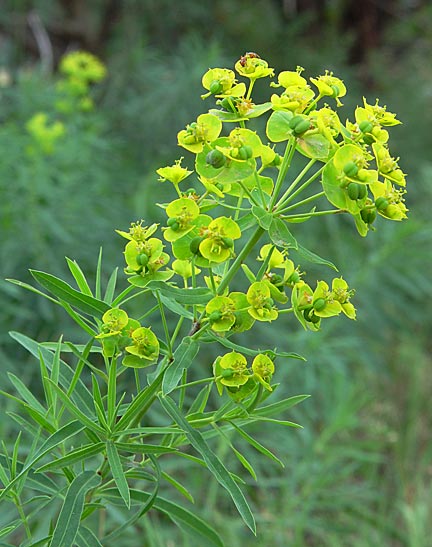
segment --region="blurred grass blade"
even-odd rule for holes
[[[75,544],[75,539],[77,535],[84,505],[85,496],[88,491],[99,485],[101,478],[93,471],[84,471],[73,480],[69,487],[55,527],[50,545],[50,547],[60,547],[71,546]]]
[[[101,318],[104,313],[110,308],[106,303],[74,289],[66,282],[50,274],[35,270],[30,270],[30,272],[36,281],[50,292],[59,298],[82,312],[95,317]]]
[[[245,523],[255,535],[256,531],[255,521],[249,506],[244,496],[239,487],[221,461],[211,450],[200,433],[192,427],[180,412],[173,400],[169,397],[161,397],[160,395],[159,400],[165,411],[184,432],[192,446],[201,454],[209,469],[219,483],[227,490]]]
[[[129,486],[126,479],[121,461],[116,447],[113,442],[108,441],[106,444],[108,462],[116,485],[122,497],[127,508],[129,509],[131,504]]]

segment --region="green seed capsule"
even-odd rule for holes
[[[304,121],[305,119],[304,117],[300,115],[295,115],[289,122],[289,127],[294,130],[297,125],[298,124]]]
[[[171,227],[174,224],[178,222],[176,218],[175,217],[171,217],[167,219],[167,226]]]
[[[233,98],[229,98],[227,97],[223,99],[220,104],[226,110],[230,112],[237,113],[237,111],[235,107],[236,102]]]
[[[221,240],[224,246],[224,247],[228,248],[232,248],[234,245],[233,239],[228,237],[223,237]]]
[[[196,255],[198,255],[200,254],[199,247],[200,243],[202,242],[204,238],[197,236],[191,240],[190,245],[189,247],[191,252]]]
[[[149,260],[149,256],[145,253],[142,253],[137,256],[137,263],[142,266],[146,266],[148,264]]]
[[[371,132],[373,128],[373,124],[369,121],[368,120],[364,120],[359,124],[359,128],[362,133],[369,133]]]
[[[376,214],[376,209],[365,209],[367,208],[360,210],[360,214],[363,221],[367,224],[371,224],[375,221],[377,213]]]
[[[331,85],[331,89],[333,90],[332,98],[333,96],[334,98],[339,96],[340,91],[339,87],[335,85]]]
[[[221,372],[221,376],[224,377],[224,378],[233,376],[234,372],[234,370],[230,368],[226,368],[228,369],[223,369]]]
[[[295,271],[291,274],[291,275],[288,280],[291,283],[297,283],[299,282],[301,278],[299,272]]]
[[[218,321],[222,318],[222,313],[219,311],[213,311],[209,316],[209,321],[212,323]]]
[[[293,128],[294,133],[298,135],[303,133],[310,129],[310,124],[309,120],[305,119],[304,119],[296,125],[294,129]]]
[[[370,145],[374,143],[376,139],[371,135],[367,134],[363,136],[363,142],[368,145]]]
[[[378,211],[382,211],[386,209],[389,205],[389,203],[387,199],[385,197],[381,196],[375,200],[375,205],[378,210]]]
[[[221,151],[214,149],[216,150],[211,150],[206,156],[206,163],[217,169],[221,168],[225,163],[226,159],[224,155]]]
[[[209,89],[210,93],[214,95],[217,94],[221,93],[222,89],[223,91],[223,86],[221,82],[217,80],[213,80],[210,85]]]
[[[279,284],[283,282],[283,278],[281,275],[275,274],[271,276],[270,281],[271,283],[275,285]]]
[[[239,159],[246,160],[252,157],[253,155],[253,151],[251,147],[247,145],[243,145],[245,146],[241,146],[238,151],[238,155]]]
[[[366,197],[367,193],[367,189],[366,185],[360,184],[359,187],[358,199],[362,200],[363,199]]]
[[[361,185],[357,183],[350,183],[347,188],[347,191],[348,195],[351,200],[355,200],[359,199],[359,194]]]
[[[343,170],[345,174],[349,177],[354,177],[356,176],[358,172],[358,168],[356,164],[353,162],[349,162],[344,166]]]
[[[326,302],[324,298],[318,298],[313,304],[313,306],[314,310],[319,311],[323,310],[325,308],[326,304]]]

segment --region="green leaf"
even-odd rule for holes
[[[312,159],[316,159],[324,161],[328,159],[330,152],[330,144],[328,140],[323,135],[319,133],[311,134],[306,133],[303,137],[297,139],[297,150],[307,157]]]
[[[162,393],[165,395],[169,394],[178,384],[182,376],[183,369],[188,369],[197,355],[200,346],[198,341],[186,335],[182,340],[180,344],[175,351],[173,355],[173,360],[166,369],[162,384]]]
[[[104,297],[104,301],[108,303],[108,304],[112,304],[112,302],[114,298],[115,289],[117,281],[117,279],[118,267],[116,267],[111,274],[107,284],[105,293]]]
[[[0,500],[5,496],[19,479],[29,472],[33,465],[52,450],[66,440],[84,429],[84,426],[77,421],[72,421],[67,424],[50,436],[42,445],[37,452],[21,470],[14,479],[9,482],[0,492]]]
[[[220,459],[213,453],[200,433],[192,427],[181,413],[178,408],[170,397],[163,397],[159,396],[159,400],[165,411],[184,432],[192,446],[201,454],[209,469],[219,483],[227,490],[236,506],[238,511],[245,523],[255,535],[256,532],[255,521],[249,506],[240,489]]]
[[[32,393],[18,377],[11,373],[8,373],[8,377],[18,393],[25,402],[32,408],[44,415],[47,411],[34,396]]]
[[[329,267],[337,272],[339,271],[335,265],[331,262],[321,257],[299,244],[296,250],[301,257],[306,260],[313,263],[324,265]]]
[[[201,540],[205,540],[206,547],[224,547],[223,543],[217,532],[201,519],[183,507],[173,502],[158,496],[155,501],[153,507],[166,515],[178,526],[187,533],[197,534]],[[141,503],[145,503],[151,494],[149,493],[133,489],[131,489],[131,498]],[[118,495],[115,489],[106,489],[103,494],[107,499],[113,498],[115,499]]]
[[[143,389],[129,405],[121,418],[117,423],[114,430],[115,432],[122,431],[131,423],[132,423],[139,417],[144,414],[146,410],[150,407],[155,397],[161,386],[162,382],[163,372],[161,372],[155,380],[150,385]]]
[[[289,139],[292,134],[292,131],[289,125],[289,123],[293,115],[291,112],[280,111],[276,111],[272,113],[267,122],[266,131],[267,136],[271,142],[282,142]]]
[[[73,465],[77,463],[87,459],[103,451],[105,443],[100,442],[98,443],[92,443],[71,451],[67,455],[47,463],[36,469],[37,472],[39,472],[56,469]]]
[[[270,459],[277,463],[283,468],[285,467],[282,461],[278,458],[269,450],[265,447],[236,424],[232,422],[229,422],[232,426],[246,441],[258,451]]]
[[[148,284],[148,288],[152,290],[158,290],[163,295],[176,301],[181,304],[186,304],[190,305],[195,304],[206,304],[213,296],[210,290],[204,287],[196,288],[179,288],[160,281],[152,281]]]
[[[170,475],[166,472],[162,472],[162,477],[170,483],[175,488],[187,499],[192,503],[194,503],[194,499],[191,493],[186,488]]]
[[[78,533],[75,539],[76,545],[79,547],[103,547],[103,546],[94,533],[88,527],[80,526]]]
[[[178,449],[161,445],[155,445],[138,443],[134,443],[128,442],[129,443],[116,442],[115,444],[118,450],[134,454],[156,454],[173,453],[178,452]]]
[[[59,387],[51,382],[52,387],[56,392],[59,397],[66,408],[76,419],[95,433],[104,434],[106,431],[94,421],[85,413],[84,409],[80,409],[70,398],[67,394],[62,391]],[[93,412],[89,415],[93,417]]]
[[[55,527],[50,545],[50,547],[60,547],[73,546],[77,535],[84,506],[85,497],[88,491],[99,485],[101,478],[93,471],[84,471],[73,480],[69,486],[68,490]]]
[[[81,293],[86,294],[92,297],[93,295],[84,274],[76,261],[70,259],[66,257],[67,264],[74,278]]]
[[[68,284],[60,279],[50,274],[43,272],[34,270],[30,270],[30,272],[36,281],[61,300],[64,301],[82,312],[95,317],[101,318],[104,313],[110,308],[108,304],[90,296],[82,293],[74,289]]]
[[[129,486],[126,479],[121,461],[116,447],[113,442],[108,441],[106,444],[108,462],[116,485],[123,499],[125,504],[128,509],[130,508],[130,495]]]
[[[278,247],[286,248],[290,248],[297,249],[298,245],[297,241],[291,233],[283,220],[273,217],[269,230],[269,236],[274,244]]]
[[[269,405],[259,408],[254,411],[253,415],[258,416],[267,417],[271,416],[275,414],[279,414],[285,410],[291,407],[300,403],[306,399],[310,397],[310,395],[297,395]]]
[[[264,230],[268,230],[273,220],[273,214],[267,211],[261,207],[254,205],[253,205],[251,210],[253,215],[258,223]]]

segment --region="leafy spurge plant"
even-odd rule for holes
[[[342,314],[355,320],[354,293],[344,278],[306,281],[302,261],[337,267],[301,245],[301,223],[324,215],[350,214],[361,237],[368,235],[377,216],[393,220],[404,220],[407,210],[404,203],[405,176],[389,149],[387,127],[399,124],[395,116],[377,103],[356,108],[353,121],[342,122],[337,111],[347,91],[343,81],[329,72],[307,81],[301,68],[281,72],[269,85],[276,89],[265,103],[255,104],[252,93],[258,80],[274,78],[274,70],[256,54],[249,51],[236,62],[236,72],[225,68],[212,68],[203,75],[204,99],[212,101],[211,108],[178,132],[178,145],[194,157],[194,169],[182,166],[183,157],[157,171],[160,182],[173,184],[171,201],[160,204],[166,215],[165,225],[133,222],[128,231],[116,230],[126,241],[123,260],[128,286],[117,293],[117,269],[111,275],[103,294],[101,287],[101,259],[98,264],[96,289],[92,290],[77,263],[67,260],[78,289],[49,274],[32,270],[33,278],[52,295],[41,293],[64,309],[89,337],[82,346],[62,338],[57,343],[41,344],[15,332],[12,336],[39,359],[47,404],[41,404],[17,378],[11,377],[24,413],[16,420],[36,436],[29,452],[19,458],[19,437],[11,455],[4,452],[0,469],[3,486],[0,497],[16,504],[19,516],[6,534],[24,526],[30,544],[34,514],[23,504],[29,501],[24,489],[45,496],[47,506],[54,498],[62,505],[57,518],[55,504],[50,525],[37,545],[106,545],[153,507],[167,514],[175,523],[206,538],[209,545],[223,545],[217,533],[192,512],[162,496],[159,488],[164,481],[191,499],[189,491],[163,468],[168,458],[190,456],[183,448],[189,444],[195,450],[194,461],[201,463],[228,492],[247,526],[255,533],[255,520],[235,477],[211,448],[211,437],[233,431],[275,462],[280,460],[242,429],[252,422],[265,421],[299,427],[295,424],[271,416],[303,400],[307,396],[283,397],[274,405],[266,398],[285,389],[274,382],[285,359],[302,358],[281,348],[252,348],[241,344],[241,332],[259,329],[292,313],[304,329],[318,331],[323,321]],[[105,74],[98,65],[78,56],[61,67],[74,86],[80,73],[82,89]],[[120,529],[100,527],[97,537],[91,515],[113,504],[125,507],[128,512]],[[140,317],[131,317],[130,300],[147,298]],[[154,423],[153,405],[165,413],[169,426]],[[266,116],[265,133],[257,133],[254,119]],[[218,356],[209,363],[205,345],[217,346]],[[230,444],[236,457],[250,471],[250,463]],[[222,398],[216,409],[210,396],[213,388]],[[293,173],[292,160],[298,155],[303,165]],[[65,352],[77,359],[72,367],[62,358]]]

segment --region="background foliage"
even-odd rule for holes
[[[362,93],[372,102],[377,95],[405,124],[394,135],[394,155],[403,157],[403,170],[409,174],[409,222],[377,225],[377,231],[366,240],[360,239],[346,220],[331,217],[322,224],[318,234],[312,221],[303,243],[339,265],[350,285],[357,288],[358,321],[354,326],[342,321],[327,324],[321,333],[297,333],[288,322],[283,331],[265,330],[266,341],[289,337],[290,349],[307,356],[307,364],[289,363],[282,380],[293,392],[313,395],[288,416],[306,426],[300,432],[266,428],[257,432],[262,442],[273,447],[286,466],[284,470],[254,460],[254,454],[247,455],[259,472],[259,487],[250,481],[249,494],[258,515],[259,537],[252,540],[231,511],[229,502],[214,484],[202,486],[203,477],[192,475],[186,463],[181,471],[193,483],[197,508],[224,532],[227,545],[281,546],[328,545],[427,547],[432,530],[430,418],[432,414],[430,362],[431,224],[430,216],[432,163],[430,159],[432,71],[428,60],[432,53],[432,9],[428,2],[329,0],[322,2],[222,0],[218,2],[135,0],[86,2],[3,0],[0,16],[0,258],[0,278],[12,277],[27,281],[27,268],[44,269],[59,275],[66,269],[62,256],[76,258],[87,273],[93,272],[101,244],[107,271],[122,263],[121,242],[113,231],[140,217],[157,221],[160,213],[154,202],[163,198],[164,186],[156,184],[155,168],[177,159],[176,133],[200,111],[201,74],[210,66],[230,66],[244,51],[255,50],[278,70],[302,64],[311,73],[331,69],[348,83],[347,109],[361,102]],[[96,110],[74,118],[67,137],[51,156],[34,158],[25,153],[30,140],[24,125],[37,110],[52,112],[57,62],[64,52],[79,47],[97,53],[108,65],[109,79],[95,90]],[[39,372],[8,336],[7,330],[20,330],[33,337],[56,340],[63,331],[73,338],[73,325],[41,301],[0,280],[3,304],[0,313],[0,349],[3,366],[30,385]],[[122,540],[124,547],[138,547],[145,535],[148,546],[193,545],[192,539],[181,536],[156,514]],[[11,444],[17,435],[13,421],[1,419],[0,436]],[[2,400],[3,411],[12,411],[14,402]],[[108,517],[120,523],[124,516],[119,512]],[[219,445],[219,456],[227,455],[227,446]],[[1,389],[12,390],[3,375]]]

